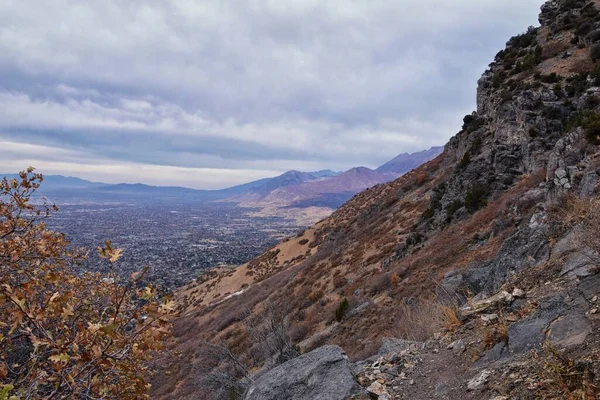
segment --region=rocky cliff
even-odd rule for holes
[[[239,397],[269,377],[294,375],[293,363],[281,354],[308,353],[329,343],[341,346],[353,361],[353,378],[364,390],[355,393],[381,399],[398,398],[496,399],[555,398],[590,399],[599,397],[600,318],[599,253],[600,207],[598,203],[600,112],[600,1],[556,0],[542,6],[540,25],[510,39],[478,82],[477,111],[464,117],[463,129],[448,142],[443,153],[434,160],[388,184],[380,185],[358,194],[327,219],[289,239],[242,268],[208,277],[187,287],[179,295],[180,320],[176,321],[175,367],[157,376],[155,396],[166,398]],[[206,352],[207,344],[220,348],[220,352]]]

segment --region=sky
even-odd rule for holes
[[[310,171],[323,169],[344,170],[360,165],[375,167],[401,153],[418,151],[443,144],[460,129],[463,116],[475,109],[476,81],[508,39],[536,23],[542,0],[88,0],[0,0],[0,172],[13,173],[32,165],[44,174],[62,174],[111,183],[123,182],[214,189],[276,175],[292,169]]]

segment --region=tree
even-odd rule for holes
[[[292,359],[300,355],[298,349],[294,344],[291,338],[290,331],[289,309],[285,305],[277,306],[271,301],[267,301],[264,305],[264,309],[259,318],[249,324],[250,336],[253,343],[258,347],[260,356],[264,361],[273,358],[272,367],[279,365]]]
[[[119,276],[115,268],[122,251],[108,242],[97,253],[108,262],[109,274],[78,273],[76,269],[87,256],[83,251],[71,249],[65,235],[49,230],[43,220],[58,208],[45,203],[36,206],[37,199],[32,197],[43,181],[42,175],[30,168],[20,173],[19,179],[3,179],[0,184],[0,399],[130,399],[145,398],[148,387],[146,362],[168,335],[167,315],[172,307],[169,299],[159,300],[155,287],[141,285],[145,270],[125,279]]]
[[[226,398],[233,399],[239,399],[243,397],[253,380],[251,371],[259,367],[265,370],[271,369],[300,355],[298,347],[294,345],[289,332],[290,328],[289,308],[284,305],[279,307],[270,301],[265,301],[262,312],[251,318],[251,311],[246,309],[242,318],[248,334],[247,350],[252,354],[244,354],[236,351],[224,340],[220,342],[216,341],[210,342],[206,341],[197,349],[197,355],[202,361],[196,370],[202,378],[198,385],[203,392],[203,398],[220,399]]]

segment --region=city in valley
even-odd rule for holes
[[[120,273],[129,274],[149,266],[149,280],[165,288],[173,288],[190,282],[207,269],[222,265],[235,266],[249,261],[286,236],[294,234],[299,228],[294,221],[281,218],[247,216],[253,210],[238,207],[228,203],[211,203],[173,202],[133,199],[129,200],[81,201],[58,198],[56,202],[60,210],[53,214],[47,222],[50,228],[65,233],[73,245],[92,250],[110,240],[114,246],[123,249],[123,255],[116,264]],[[97,256],[96,251],[90,251],[88,258],[83,266],[83,270],[106,271],[109,265]]]

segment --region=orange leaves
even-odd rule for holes
[[[59,292],[55,292],[50,298],[49,301],[50,303],[56,300],[59,296]]]
[[[147,273],[150,267],[146,266],[140,271],[133,272],[130,276],[131,280],[133,281],[137,281],[143,278]]]
[[[149,285],[145,287],[139,294],[140,297],[145,300],[149,300],[153,298],[153,290],[151,286]]]
[[[18,306],[20,311],[25,312],[26,310],[26,299],[17,297],[17,295],[12,295],[8,297],[14,304]]]
[[[68,354],[64,353],[62,353],[60,354],[54,355],[49,357],[49,360],[55,363],[62,363],[66,364],[70,359],[71,358]]]
[[[166,299],[160,307],[159,310],[160,310],[164,312],[169,312],[174,310],[175,304],[171,299]]]
[[[98,331],[102,326],[100,323],[96,323],[88,322],[88,326],[87,329],[92,333],[94,333]]]
[[[105,242],[105,247],[99,247],[98,246],[97,251],[100,257],[108,260],[112,263],[116,262],[121,256],[122,254],[122,249],[117,248],[113,248],[112,245],[111,241],[106,240],[108,241]]]
[[[63,320],[67,320],[69,317],[74,316],[73,307],[73,305],[69,305],[71,304],[68,305],[64,307],[63,308],[61,315],[61,317]]]
[[[147,269],[124,280],[112,269],[109,277],[98,274],[78,274],[70,268],[83,260],[83,253],[69,249],[65,236],[48,230],[40,218],[48,215],[51,208],[44,205],[41,209],[30,204],[30,197],[43,178],[30,169],[20,175],[20,180],[0,180],[0,361],[0,400],[6,400],[14,392],[30,393],[32,398],[43,397],[48,388],[45,384],[50,381],[59,398],[73,398],[88,397],[134,399],[144,397],[147,387],[144,365],[154,350],[159,349],[169,331],[165,327],[165,315],[173,309],[171,301],[159,302],[156,290],[150,286],[136,291]],[[113,247],[109,241],[97,252],[112,265],[122,256],[122,250]],[[11,365],[11,385],[5,385],[7,366],[2,361],[17,357],[19,362]]]

